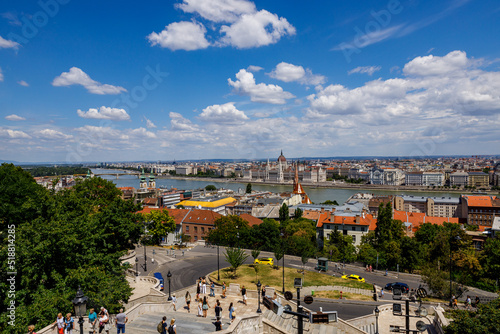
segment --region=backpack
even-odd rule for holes
[[[157,325],[157,329],[158,333],[163,333],[163,323],[162,321]]]
[[[168,334],[175,334],[175,333],[174,329],[172,325],[171,324],[168,328]]]

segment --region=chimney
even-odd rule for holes
[[[324,208],[322,207],[320,212],[323,213],[324,213]]]
[[[360,216],[358,215],[356,215],[355,220],[356,224],[360,224]]]

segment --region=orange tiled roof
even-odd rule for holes
[[[430,223],[439,225],[443,225],[445,222],[452,223],[457,223],[458,225],[459,219],[457,218],[428,216],[424,213],[409,212],[403,211],[398,211],[394,210],[393,219],[402,221],[403,223],[407,222],[412,224],[412,230],[415,231],[419,228],[421,224],[426,223]]]
[[[318,211],[319,217],[318,215],[317,225],[315,225],[319,228],[323,227],[324,224],[333,224],[340,225],[344,224],[348,225],[352,225],[369,226],[369,230],[375,229],[376,225],[376,219],[370,214],[365,214],[363,218],[363,216],[359,216],[359,223],[356,222],[356,216],[332,216],[330,212],[327,211],[322,213]]]
[[[316,221],[318,220],[320,213],[320,211],[312,210],[304,210],[302,216],[304,218]]]
[[[248,222],[250,227],[254,226],[255,225],[260,225],[264,221],[251,215],[246,213],[244,213],[239,215],[239,217]]]
[[[497,199],[496,198],[495,196],[475,196],[463,195],[463,196],[467,201],[467,203],[469,207],[473,206],[482,207],[492,207],[493,205],[493,200]]]

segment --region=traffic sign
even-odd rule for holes
[[[313,297],[309,295],[307,296],[305,296],[304,299],[304,303],[307,304],[311,304],[313,301]]]
[[[291,300],[293,298],[293,294],[289,291],[286,291],[284,294],[285,299],[287,300]]]
[[[427,291],[423,288],[418,288],[417,291],[417,296],[420,298],[425,298],[427,295]]]

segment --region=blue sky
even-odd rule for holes
[[[235,0],[113,1],[42,0],[2,2],[0,8],[0,160],[77,162],[222,158],[276,158],[281,148],[289,158],[308,156],[500,154],[500,127],[500,2],[475,0],[433,1],[399,0],[358,2],[348,1],[257,1]]]

